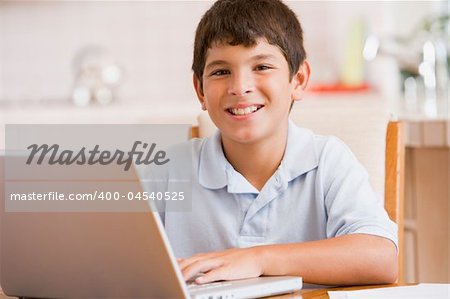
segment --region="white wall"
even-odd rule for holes
[[[125,81],[120,96],[128,101],[178,101],[192,98],[190,68],[191,46],[197,20],[207,5],[200,2],[126,2],[70,2],[4,3],[0,6],[1,38],[0,43],[2,68],[0,81],[3,87],[3,98],[11,100],[46,98],[67,99],[73,83],[73,59],[78,50],[88,45],[98,45],[108,49],[109,53],[126,72]]]
[[[34,101],[43,100],[68,101],[73,82],[73,59],[78,50],[88,45],[99,45],[107,49],[109,53],[125,71],[125,80],[118,91],[119,98],[123,101],[173,105],[197,105],[191,83],[191,63],[194,32],[201,15],[211,5],[212,1],[161,1],[137,2],[131,1],[109,2],[60,2],[12,2],[0,2],[0,101]],[[385,1],[368,2],[322,1],[294,1],[288,3],[299,16],[305,31],[305,42],[309,58],[313,67],[312,83],[337,81],[342,62],[345,35],[351,22],[357,19],[366,21],[368,31],[381,35],[408,33],[423,15],[436,10],[437,3],[403,1],[399,2]],[[396,76],[389,67],[382,66],[387,73],[379,74],[380,68],[369,67],[368,78],[377,86],[382,88]]]

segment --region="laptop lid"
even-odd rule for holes
[[[4,156],[0,156],[1,181],[1,203],[0,284],[5,294],[14,296],[55,298],[107,297],[123,297],[180,298],[188,296],[187,290],[165,234],[158,216],[150,210],[137,212],[5,212]],[[138,177],[134,174],[135,186],[140,186]]]

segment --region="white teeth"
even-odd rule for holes
[[[258,107],[256,106],[248,106],[250,107],[242,108],[233,108],[229,109],[230,112],[235,115],[245,115],[250,114],[258,110]]]

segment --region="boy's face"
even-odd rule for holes
[[[207,53],[203,78],[203,89],[194,74],[194,83],[199,100],[207,110],[212,120],[220,130],[223,138],[227,138],[231,141],[242,143],[250,143],[276,136],[284,136],[287,129],[287,121],[292,101],[300,99],[309,77],[309,66],[306,61],[300,68],[298,73],[290,80],[288,63],[279,48],[270,44],[264,39],[260,39],[254,47],[232,46],[225,44],[213,44]]]

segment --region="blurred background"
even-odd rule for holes
[[[0,124],[3,128],[6,123],[182,123],[195,124],[200,109],[192,85],[191,61],[194,34],[197,22],[214,1],[0,1]],[[409,282],[419,281],[450,282],[449,170],[450,166],[449,84],[450,42],[450,1],[288,1],[288,5],[297,13],[304,29],[305,46],[313,69],[307,96],[297,106],[306,105],[383,106],[392,111],[394,116],[408,124],[406,134],[407,150],[406,233],[407,252],[406,275]],[[440,220],[434,226],[422,227],[414,220],[418,217],[417,204],[421,200],[428,204],[432,199],[438,202],[430,205],[430,216]],[[4,128],[0,132],[0,148],[4,148]],[[440,241],[432,238],[437,230],[440,234]]]
[[[195,114],[198,108],[192,86],[190,69],[194,33],[198,20],[213,1],[0,1],[0,108],[64,105],[83,106],[118,104],[129,105],[146,105],[175,114],[188,111]],[[403,101],[405,85],[410,106],[432,117],[449,113],[443,109],[414,107],[417,95],[424,94],[426,87],[422,75],[432,68],[445,68],[447,64],[448,32],[449,1],[290,1],[289,4],[299,16],[305,32],[305,44],[312,69],[310,89],[315,92],[358,91],[376,92],[396,104]],[[444,73],[438,78],[426,78],[437,85],[449,77]],[[424,66],[421,74],[418,67],[424,62],[434,65]],[[426,42],[431,45],[427,54]],[[447,20],[439,21],[445,15]],[[414,78],[406,82],[405,78]]]

